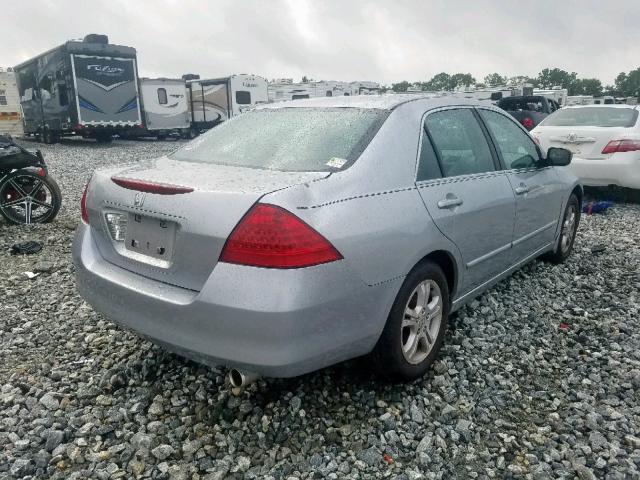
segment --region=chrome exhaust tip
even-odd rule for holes
[[[254,372],[249,372],[237,369],[230,369],[228,376],[230,384],[235,388],[243,388],[253,383],[259,379],[260,375]]]

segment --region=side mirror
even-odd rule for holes
[[[572,157],[572,152],[568,150],[563,148],[552,147],[547,150],[547,161],[549,165],[554,166],[566,166],[570,164]]]

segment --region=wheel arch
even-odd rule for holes
[[[584,191],[583,187],[579,184],[578,184],[572,189],[571,194],[575,194],[578,200],[580,210],[582,207],[583,201]]]
[[[457,263],[452,253],[445,250],[435,250],[426,255],[414,266],[412,270],[424,263],[429,261],[434,263],[440,267],[445,275],[447,281],[449,292],[449,298],[451,299],[455,298],[455,294],[458,287],[458,282],[459,276]]]

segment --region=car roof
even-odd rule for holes
[[[305,108],[344,108],[348,107],[355,108],[391,110],[399,106],[410,102],[423,101],[426,103],[425,107],[430,108],[437,108],[442,106],[455,105],[487,105],[476,100],[451,96],[440,96],[425,94],[387,94],[385,95],[367,95],[324,97],[319,97],[277,102],[268,104],[258,105],[258,109]]]

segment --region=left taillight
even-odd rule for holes
[[[228,238],[220,257],[220,262],[267,268],[285,269],[309,267],[339,260],[343,257],[330,242],[314,229],[292,213],[280,207],[269,204],[255,204],[240,221]]]
[[[89,219],[86,202],[87,202],[87,197],[89,184],[87,184],[84,188],[82,195],[80,204],[81,210],[81,216],[82,220],[85,224],[89,224]]]
[[[534,127],[534,123],[532,118],[526,117],[521,120],[521,124],[528,130],[530,130]]]
[[[621,140],[613,140],[608,143],[602,151],[602,154],[622,153],[625,152],[640,151],[640,140],[623,139]]]

